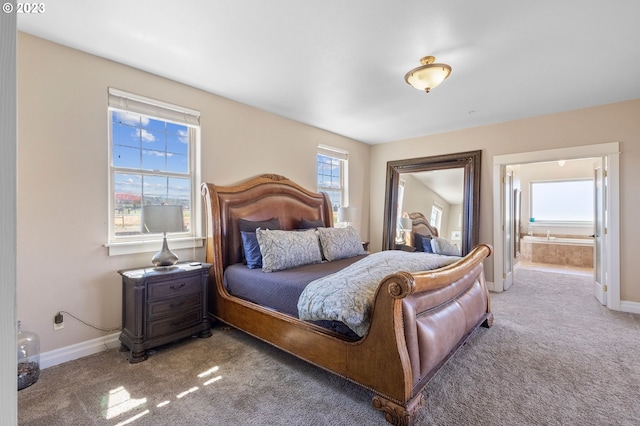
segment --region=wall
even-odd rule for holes
[[[350,205],[360,207],[362,238],[367,240],[370,146],[228,100],[215,95],[19,32],[18,37],[18,130],[17,313],[25,328],[40,334],[42,351],[46,352],[99,337],[104,334],[66,316],[64,330],[53,332],[53,315],[61,309],[103,329],[119,326],[121,319],[121,282],[117,270],[149,265],[152,253],[109,257],[104,246],[107,240],[108,141],[107,136],[107,88],[112,87],[201,111],[202,159],[202,180],[224,185],[231,184],[262,173],[279,173],[309,188],[316,187],[316,148],[319,143],[349,150]],[[177,251],[179,258],[204,260],[203,249]]]
[[[383,221],[386,166],[387,161],[482,149],[480,204],[480,241],[493,244],[493,204],[498,201],[493,199],[493,156],[518,153],[619,141],[621,149],[620,162],[620,217],[621,239],[620,243],[621,283],[621,300],[640,302],[640,286],[636,285],[635,253],[640,230],[635,223],[636,212],[640,209],[640,194],[635,185],[640,178],[640,99],[497,124],[371,146],[371,250],[380,249]],[[493,281],[493,261],[489,260],[485,262],[488,281]]]

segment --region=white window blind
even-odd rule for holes
[[[137,95],[132,94],[113,88],[109,88],[109,98],[108,103],[109,107],[141,114],[145,115],[150,117],[185,125],[192,127],[196,127],[200,125],[200,114],[198,111]]]

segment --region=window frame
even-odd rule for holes
[[[340,193],[340,204],[334,207],[332,199],[332,208],[334,223],[337,223],[338,208],[349,206],[348,183],[348,151],[324,145],[318,145],[316,157],[316,165],[318,164],[318,158],[320,155],[332,158],[339,161],[340,167],[340,188],[321,187],[319,180],[319,170],[316,166],[316,182],[318,192],[339,191]]]
[[[164,235],[160,233],[152,234],[116,235],[115,226],[115,173],[129,173],[138,175],[189,178],[190,182],[190,230],[184,232],[166,233],[172,249],[178,249],[202,247],[204,240],[202,233],[202,201],[199,193],[201,177],[201,147],[199,118],[201,114],[197,111],[109,87],[108,94],[109,98],[107,111],[108,137],[108,225],[106,246],[110,256],[157,251]],[[112,115],[113,111],[123,111],[163,121],[186,126],[188,130],[189,145],[188,150],[189,172],[185,174],[166,171],[161,172],[139,168],[130,168],[113,165],[113,130]]]
[[[441,227],[442,225],[442,220],[444,212],[444,207],[439,204],[434,202],[432,206],[431,212],[429,220],[430,225],[437,229],[439,234],[443,233]],[[434,211],[436,216],[434,221]]]

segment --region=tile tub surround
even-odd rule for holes
[[[546,240],[546,236],[535,236],[538,237],[545,237],[534,241],[524,236],[521,241],[521,259],[528,262],[575,266],[592,268],[594,263],[593,248],[593,240],[590,238],[577,238],[574,236],[559,236],[554,239]],[[563,237],[565,240],[586,240],[584,244],[577,244],[570,242],[563,242]],[[587,241],[591,241],[590,245]]]

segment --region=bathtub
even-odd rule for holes
[[[528,235],[523,237],[523,241],[526,241],[534,243],[561,244],[574,245],[589,246],[593,246],[594,243],[594,239],[590,237],[586,238],[572,238],[558,237],[550,236],[547,240],[547,237],[541,236],[530,236]]]
[[[521,260],[529,262],[572,266],[589,268],[593,267],[594,238],[575,238],[536,236],[529,236],[527,235],[522,238],[520,246],[520,256]]]

